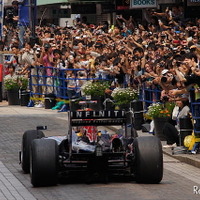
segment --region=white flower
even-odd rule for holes
[[[131,101],[138,98],[138,92],[136,90],[129,88],[120,88],[118,87],[114,89],[111,95],[114,99],[117,105],[118,104],[126,104],[131,102],[129,101]]]

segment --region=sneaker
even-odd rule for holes
[[[191,150],[191,154],[197,154],[197,152],[193,150]]]
[[[154,134],[154,132],[150,132],[149,130],[149,134],[155,135]]]
[[[44,107],[44,106],[42,102],[41,102],[37,104],[33,107],[40,108]]]
[[[170,145],[169,144],[165,145],[163,145],[163,148],[172,148],[177,147],[176,143]]]
[[[34,107],[34,102],[31,100],[30,100],[27,106],[28,107]]]

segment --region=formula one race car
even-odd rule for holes
[[[22,141],[22,149],[20,157],[22,168],[25,173],[29,173],[30,171],[32,185],[36,187],[43,186],[56,185],[59,177],[65,174],[76,173],[74,174],[82,173],[86,176],[86,180],[89,182],[95,173],[107,181],[110,174],[127,174],[139,183],[158,183],[162,180],[163,174],[163,158],[161,142],[157,137],[152,136],[138,137],[133,125],[134,118],[130,111],[117,110],[109,111],[104,110],[100,111],[90,111],[80,110],[82,111],[68,112],[68,124],[69,130],[66,136],[45,137],[43,132],[40,130],[29,130],[24,133]],[[105,126],[122,126],[121,133],[111,135],[104,131]]]

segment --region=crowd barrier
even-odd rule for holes
[[[194,131],[197,136],[200,137],[200,101],[199,100],[191,102],[191,111],[194,124]]]
[[[112,81],[112,79],[99,77],[100,78],[91,78],[88,74],[88,70],[84,69],[85,68],[79,69],[60,69],[52,67],[37,66],[36,68],[31,69],[30,82],[30,86],[31,94],[32,98],[37,100],[38,99],[44,98],[44,96],[49,94],[53,94],[55,95],[57,99],[62,99],[67,100],[72,97],[70,95],[74,96],[73,97],[73,98],[80,97],[80,89],[82,85],[85,81],[91,80],[95,80]],[[73,85],[73,88],[69,86]]]
[[[95,80],[110,81],[110,82],[114,81],[114,77],[105,77],[100,76],[97,78],[91,78],[86,69],[61,69],[50,67],[38,66],[31,70],[30,81],[31,99],[35,101],[42,100],[48,102],[49,105],[46,107],[51,107],[51,104],[54,104],[54,100],[61,101],[65,100],[63,101],[70,102],[67,100],[71,99],[72,91],[74,91],[74,95],[73,98],[81,97],[80,88],[83,82],[90,80]],[[144,107],[141,112],[145,112],[150,104],[154,102],[159,101],[161,91],[156,87],[146,87],[144,83],[143,85],[139,87],[138,91],[140,92],[139,96],[140,102],[142,100]],[[68,86],[69,82],[73,82],[75,85],[73,89]],[[73,75],[68,76],[69,72],[73,72]],[[85,76],[80,76],[80,74],[85,74]],[[47,76],[47,72],[49,73]]]
[[[152,85],[151,87],[145,85],[147,84],[143,83],[141,95],[140,95],[142,100],[144,103],[144,109],[147,110],[148,106],[153,103],[156,102],[160,101],[161,91],[157,86]]]
[[[148,107],[148,106],[153,103],[155,102],[159,102],[160,100],[161,93],[161,89],[160,89],[157,87],[156,86],[146,87],[144,83],[143,88],[143,95],[142,99],[144,103],[145,109],[146,111]],[[190,101],[190,108],[192,116],[193,129],[196,136],[200,137],[200,99],[196,100],[191,98]],[[188,124],[187,122],[186,126],[188,130],[191,129],[189,122]],[[185,126],[184,129],[186,129]]]

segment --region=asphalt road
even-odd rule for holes
[[[80,177],[76,177],[72,180],[60,183],[56,186],[50,187],[33,188],[31,184],[29,175],[23,173],[19,164],[18,153],[21,146],[21,140],[23,132],[29,129],[34,129],[38,125],[47,125],[49,129],[45,131],[45,136],[56,135],[62,135],[66,134],[67,122],[67,118],[64,113],[46,112],[36,112],[30,109],[23,112],[10,113],[9,108],[6,113],[0,108],[0,194],[0,200],[16,200],[23,199],[28,200],[32,199],[43,200],[103,200],[167,200],[172,199],[179,200],[191,200],[200,199],[200,193],[198,189],[200,186],[200,169],[194,167],[180,162],[179,161],[165,155],[164,158],[164,176],[162,182],[159,184],[138,184],[133,181],[121,179],[112,180],[107,184],[98,183],[98,182],[88,185],[84,181],[80,181]],[[3,177],[7,177],[7,180],[3,181]],[[6,183],[10,180],[11,184]]]

